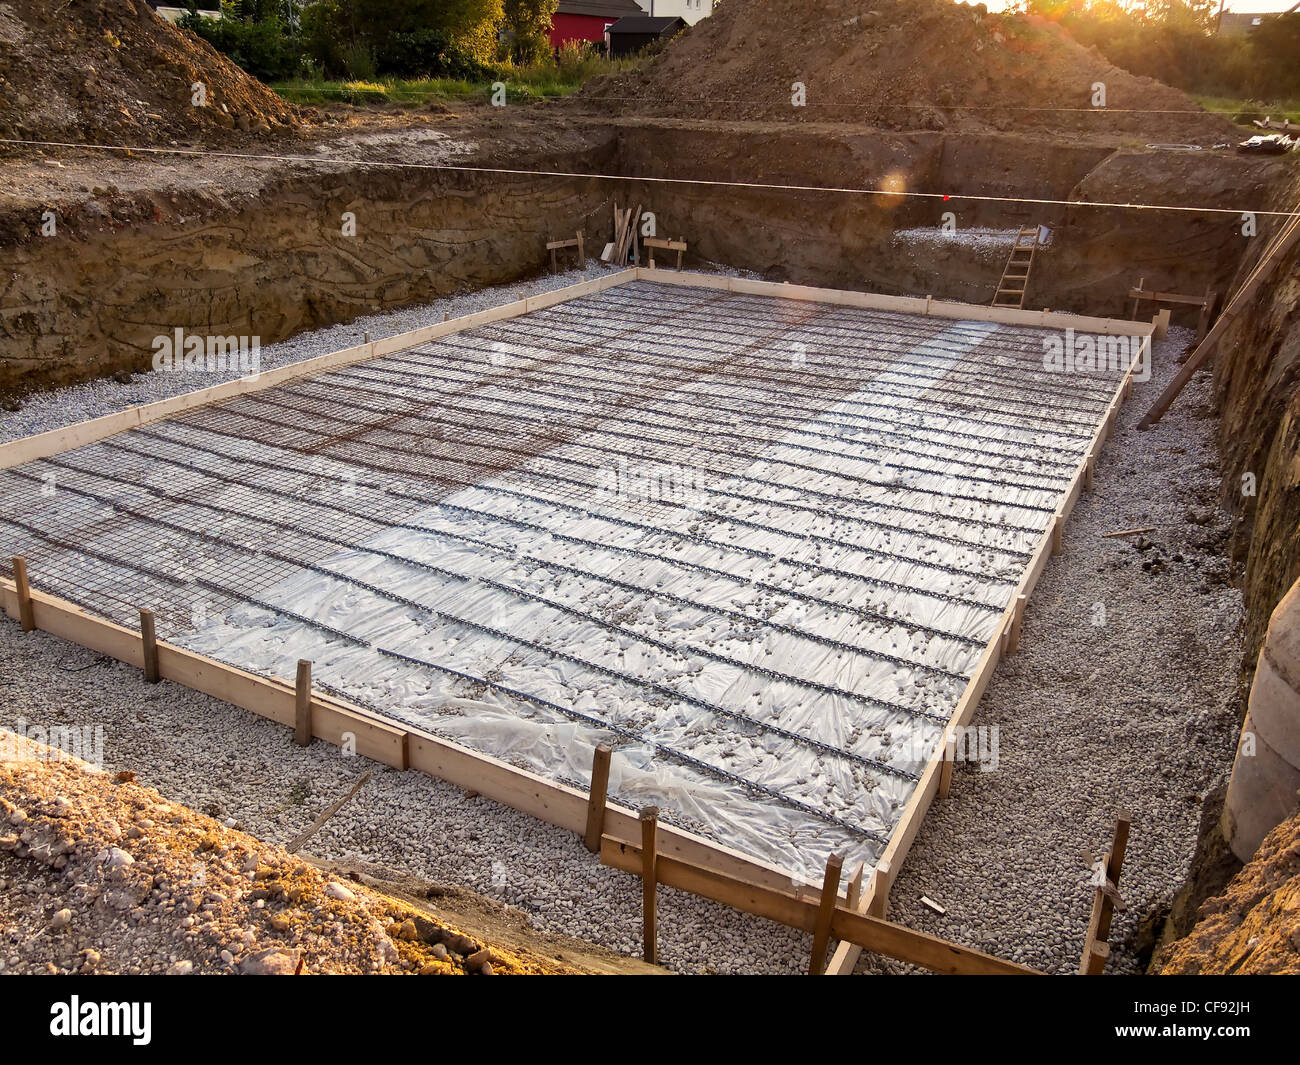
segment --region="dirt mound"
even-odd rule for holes
[[[1270,832],[1252,859],[1228,885],[1223,895],[1207,900],[1198,911],[1199,922],[1188,937],[1171,946],[1161,971],[1165,975],[1226,974],[1300,974],[1300,813]]]
[[[409,901],[324,873],[301,858],[167,800],[126,773],[112,777],[30,735],[0,730],[0,926],[8,930],[0,970],[6,973],[156,973],[508,975],[569,974],[583,970],[523,948],[506,948],[465,933]]]
[[[228,142],[231,129],[253,134],[289,131],[299,125],[301,112],[202,41],[164,21],[142,0],[0,0],[0,137],[102,143],[153,144],[221,138]],[[196,82],[203,85],[207,106],[194,106]]]
[[[582,96],[618,109],[671,116],[858,123],[893,129],[1051,129],[1103,133],[1131,132],[1153,141],[1223,141],[1234,133],[1229,124],[1211,115],[1138,115],[1115,113],[1121,109],[1200,110],[1186,95],[1151,79],[1137,77],[1115,67],[1047,20],[993,14],[946,0],[876,0],[869,11],[859,0],[722,0],[712,17],[702,21],[638,71],[593,83]],[[1106,115],[1093,107],[1094,84],[1105,84]],[[805,84],[807,106],[792,107],[792,84]]]

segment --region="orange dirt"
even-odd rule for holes
[[[1276,828],[1262,843],[1252,860],[1229,883],[1223,895],[1208,900],[1200,907],[1197,924],[1188,936],[1170,947],[1161,970],[1162,975],[1233,974],[1300,974],[1300,812]]]

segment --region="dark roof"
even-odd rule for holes
[[[560,0],[557,13],[564,14],[586,15],[618,19],[627,16],[639,16],[644,14],[644,9],[634,0]]]
[[[643,17],[623,17],[609,29],[610,34],[621,33],[662,35],[669,30],[686,27],[685,21],[679,17]]]

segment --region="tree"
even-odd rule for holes
[[[549,52],[549,33],[553,18],[558,8],[558,0],[504,0],[504,24],[511,41],[511,58],[517,62],[524,63],[537,60]]]

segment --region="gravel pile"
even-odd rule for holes
[[[1020,654],[1000,666],[974,723],[1001,726],[998,771],[959,770],[948,803],[936,804],[895,886],[893,915],[910,925],[1054,971],[1075,968],[1090,904],[1084,850],[1104,851],[1114,808],[1129,805],[1135,818],[1122,889],[1129,908],[1118,916],[1112,938],[1116,970],[1136,970],[1136,924],[1149,905],[1176,889],[1192,853],[1201,798],[1230,768],[1235,732],[1233,694],[1241,597],[1228,584],[1222,543],[1229,519],[1214,509],[1218,480],[1207,374],[1199,375],[1161,426],[1145,435],[1132,428],[1190,336],[1177,329],[1157,349],[1155,379],[1137,389],[1098,464],[1095,493],[1082,499],[1065,531],[1065,558],[1052,561],[1029,604]],[[641,949],[639,881],[599,866],[577,838],[427,776],[384,770],[319,743],[304,751],[293,746],[290,731],[173,685],[145,686],[137,671],[7,621],[0,622],[0,723],[104,724],[106,769],[132,771],[162,794],[276,844],[295,836],[368,767],[375,779],[311,841],[313,854],[372,862],[431,880],[465,885],[526,912],[537,926],[635,955]],[[810,937],[665,889],[660,902],[661,960],[680,971],[798,973],[806,969]],[[584,278],[574,271],[314,333],[265,350],[266,367],[355,344],[365,329],[377,338]],[[19,413],[0,416],[0,438],[13,438],[212,383],[150,373],[128,386],[97,383],[34,399]],[[1100,539],[1102,532],[1158,524],[1145,538]],[[948,907],[940,918],[918,902],[923,893]],[[905,969],[864,959],[864,970]]]
[[[27,759],[0,764],[0,971],[10,973],[128,973],[286,975],[301,973],[368,973],[438,975],[492,975],[573,972],[571,967],[487,945],[401,902],[328,876],[303,860],[218,823],[135,783],[131,772],[110,775],[21,735],[0,732],[0,742]]]

